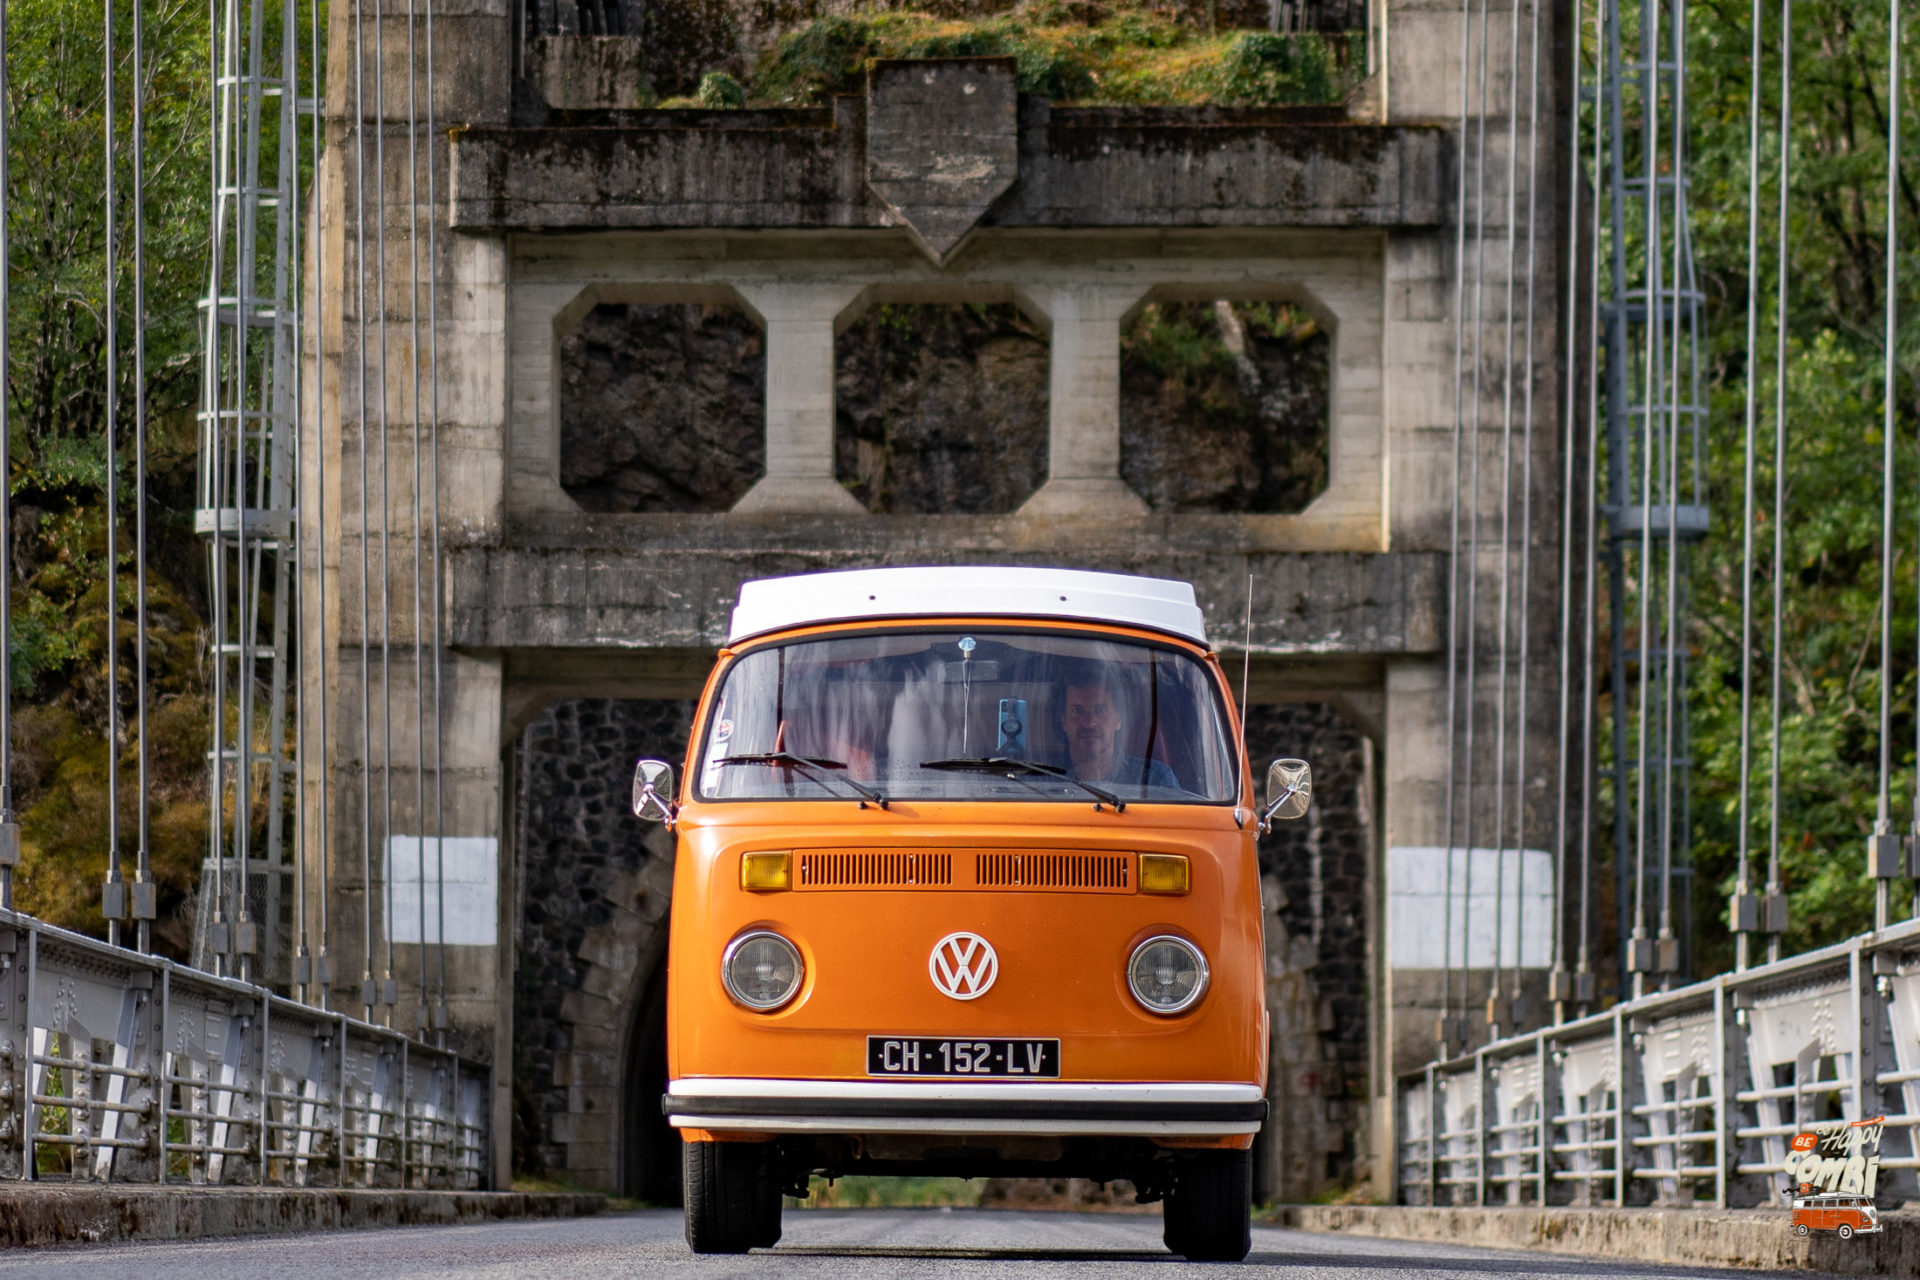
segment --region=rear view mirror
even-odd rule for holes
[[[645,821],[672,822],[676,815],[676,807],[672,798],[674,787],[673,767],[662,760],[642,759],[636,765],[632,793],[632,809],[635,816]]]
[[[1312,786],[1310,767],[1306,761],[1295,758],[1282,758],[1271,762],[1268,772],[1266,787],[1266,807],[1262,817],[1263,829],[1273,821],[1298,819],[1307,812],[1311,802]]]

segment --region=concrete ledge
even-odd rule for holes
[[[0,1188],[0,1247],[139,1240],[164,1240],[399,1226],[464,1224],[504,1219],[570,1217],[600,1213],[605,1207],[604,1196],[585,1193],[554,1193],[208,1188],[110,1185],[14,1185]]]
[[[1792,1235],[1786,1210],[1514,1208],[1436,1208],[1393,1206],[1285,1206],[1265,1216],[1270,1222],[1304,1230],[1390,1239],[1562,1254],[1640,1262],[1778,1270],[1807,1270],[1851,1275],[1912,1277],[1920,1274],[1920,1212],[1882,1212],[1884,1233],[1841,1241],[1834,1237]]]

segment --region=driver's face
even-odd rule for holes
[[[1071,686],[1067,689],[1063,715],[1064,727],[1073,766],[1083,772],[1106,767],[1110,763],[1120,718],[1109,692],[1103,684]]]

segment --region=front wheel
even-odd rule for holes
[[[684,1144],[685,1235],[690,1248],[696,1254],[742,1254],[754,1247],[771,1247],[780,1239],[782,1198],[771,1143],[689,1142]]]
[[[1251,1151],[1242,1150],[1206,1150],[1189,1153],[1177,1167],[1173,1184],[1165,1196],[1164,1237],[1169,1250],[1195,1261],[1241,1261],[1250,1252],[1251,1180]]]
[[[1837,1229],[1837,1233],[1840,1239],[1845,1240],[1851,1239],[1854,1233],[1854,1229],[1851,1225],[1845,1224],[1841,1224]]]

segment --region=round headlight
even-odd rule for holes
[[[1127,975],[1132,994],[1145,1008],[1157,1014],[1170,1015],[1183,1012],[1198,1002],[1208,986],[1209,972],[1205,958],[1195,945],[1178,936],[1162,935],[1148,939],[1135,948],[1129,961]]]
[[[788,1003],[799,990],[804,974],[804,966],[798,949],[785,938],[773,932],[757,931],[741,935],[730,943],[722,958],[722,980],[729,994],[741,1006],[758,1011],[770,1011]]]

